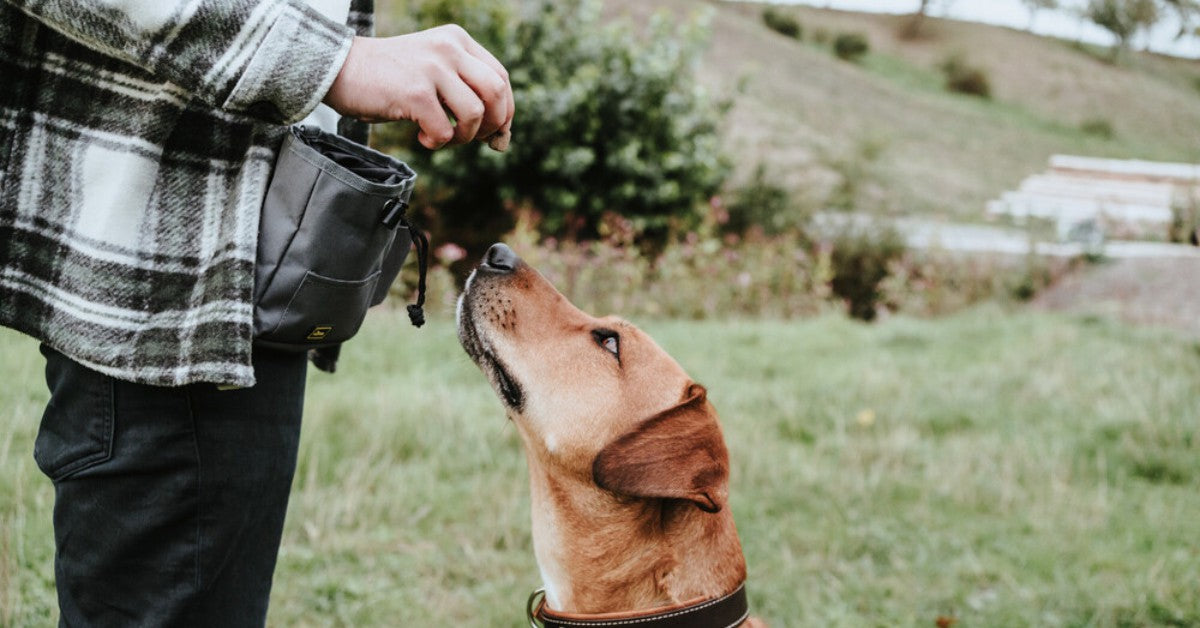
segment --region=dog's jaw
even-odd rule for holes
[[[459,340],[465,351],[484,373],[508,408],[513,411],[520,411],[524,402],[524,392],[491,347],[486,335],[481,333],[474,313],[472,285],[477,276],[474,271],[468,278],[464,290],[457,303],[456,310],[456,319]]]

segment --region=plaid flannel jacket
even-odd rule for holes
[[[300,0],[0,0],[0,323],[33,336],[83,364],[118,378],[159,385],[211,382],[240,386],[253,386],[251,298],[260,208],[285,125],[300,120],[319,104],[345,58],[354,32],[370,33],[373,1],[352,0],[349,25],[335,24]]]

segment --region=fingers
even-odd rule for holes
[[[436,90],[431,88],[421,92],[422,96],[411,99],[409,103],[410,111],[409,117],[419,126],[418,141],[425,147],[432,150],[442,147],[455,138],[455,128],[438,98]]]
[[[468,35],[466,45],[467,51],[493,69],[503,82],[504,92],[502,97],[503,106],[497,110],[502,112],[503,119],[491,133],[486,133],[481,130],[480,139],[487,139],[497,135],[502,131],[504,135],[508,134],[515,112],[515,100],[512,93],[510,79],[507,69],[493,54]]]
[[[438,91],[447,111],[457,120],[453,127],[452,144],[460,144],[468,142],[474,139],[478,133],[485,114],[485,105],[476,93],[457,76],[439,85]]]
[[[493,69],[496,73],[505,83],[509,83],[509,75],[504,65],[489,51],[468,35],[467,36],[465,45],[467,52],[483,62]]]
[[[474,133],[465,140],[483,139],[491,136],[504,125],[508,119],[513,99],[511,89],[506,79],[497,73],[492,66],[473,56],[467,56],[459,69],[459,76],[477,97],[481,105],[479,123],[474,125]],[[456,135],[465,137],[467,129],[463,129]],[[463,118],[459,117],[460,127]]]
[[[357,38],[324,100],[339,113],[370,121],[411,119],[420,126],[419,141],[429,149],[493,137],[510,128],[515,108],[508,72],[496,58],[459,27],[446,26],[402,36],[384,39]]]

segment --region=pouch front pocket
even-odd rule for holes
[[[364,319],[367,308],[380,276],[378,270],[363,280],[351,281],[333,279],[308,271],[298,286],[287,307],[280,316],[278,324],[273,330],[259,338],[260,342],[285,344],[291,347],[306,346],[319,347],[343,342],[356,334]]]

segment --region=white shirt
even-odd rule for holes
[[[337,24],[346,24],[349,14],[350,0],[306,0],[306,4],[315,9]],[[318,106],[304,119],[299,123],[308,126],[314,126],[331,133],[337,133],[337,124],[341,115],[323,103]]]

